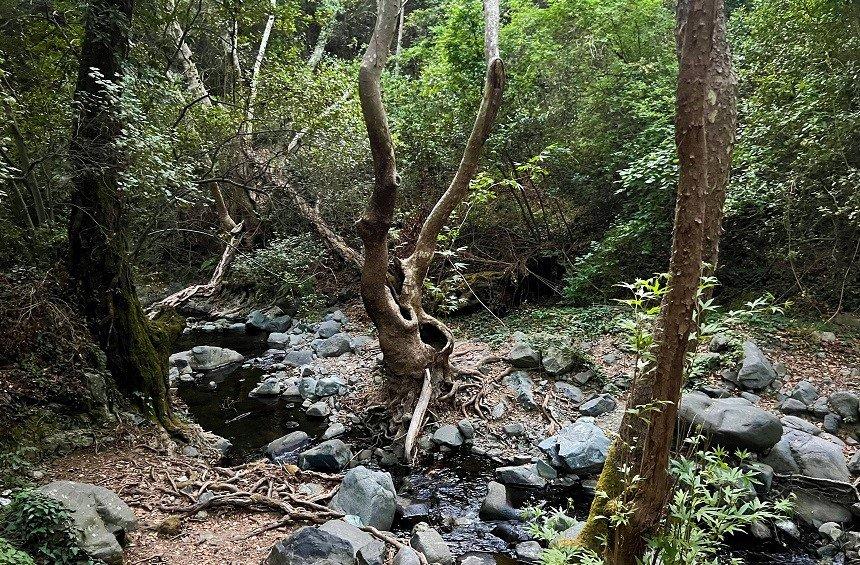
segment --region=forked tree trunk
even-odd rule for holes
[[[505,80],[504,66],[498,54],[499,7],[497,0],[484,0],[486,72],[483,95],[474,125],[458,169],[450,185],[436,204],[422,227],[413,254],[402,261],[392,260],[388,248],[388,232],[394,216],[399,182],[393,144],[382,99],[380,81],[397,27],[401,8],[399,0],[380,0],[375,28],[362,61],[359,77],[359,93],[362,111],[368,134],[374,167],[375,183],[366,210],[356,226],[364,247],[361,293],[365,307],[377,330],[385,365],[391,376],[391,388],[403,411],[407,411],[426,374],[431,374],[434,385],[447,374],[449,357],[453,347],[453,337],[449,328],[423,310],[422,295],[424,280],[435,251],[437,237],[453,210],[467,197],[469,185],[477,168],[479,156],[500,106]],[[432,392],[435,386],[421,387]]]
[[[595,498],[588,521],[577,542],[592,549],[603,550],[605,561],[612,565],[633,565],[645,552],[648,539],[657,533],[670,495],[669,456],[676,425],[677,411],[701,274],[705,235],[703,226],[721,213],[722,198],[714,198],[715,193],[724,194],[734,130],[734,97],[727,94],[732,89],[719,87],[713,81],[725,84],[717,75],[731,76],[725,33],[723,0],[681,0],[679,4],[677,33],[679,66],[677,97],[676,142],[680,165],[680,172],[668,287],[655,328],[652,365],[633,383],[618,439],[614,442],[598,484],[598,490],[606,494]],[[713,153],[725,168],[725,174],[710,180]],[[626,521],[609,528],[609,517],[623,510],[631,512]],[[621,469],[631,469],[628,475]]]
[[[159,421],[170,431],[179,433],[180,427],[169,404],[167,379],[169,338],[165,329],[150,322],[144,314],[132,278],[131,268],[127,261],[126,222],[122,208],[123,197],[118,181],[123,165],[123,156],[117,153],[116,142],[122,127],[111,104],[111,97],[104,85],[104,80],[120,84],[122,67],[129,50],[129,34],[134,0],[92,0],[88,9],[75,94],[76,112],[70,149],[73,171],[72,210],[69,223],[70,269],[74,291],[92,333],[106,354],[108,366],[119,388],[146,407],[151,407]]]

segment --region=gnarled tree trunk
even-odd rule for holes
[[[679,67],[677,94],[676,142],[680,165],[680,172],[668,287],[655,328],[652,365],[633,383],[618,439],[614,442],[598,484],[598,489],[607,495],[595,497],[587,524],[576,541],[580,544],[603,552],[606,562],[613,565],[633,565],[645,552],[648,539],[657,533],[671,492],[668,462],[676,425],[677,413],[703,262],[703,253],[716,248],[716,239],[706,243],[705,225],[713,238],[717,237],[727,178],[735,125],[733,78],[725,34],[723,0],[680,0],[677,31]],[[609,518],[620,511],[631,512],[625,521],[610,528]]]
[[[377,330],[386,368],[391,374],[391,389],[400,400],[413,398],[426,375],[431,375],[435,384],[447,374],[449,357],[453,347],[453,337],[449,328],[423,310],[422,295],[424,280],[435,251],[437,237],[451,213],[467,196],[469,185],[476,171],[479,157],[501,103],[505,74],[498,47],[499,11],[498,0],[484,0],[486,73],[482,99],[474,125],[458,169],[450,185],[436,204],[422,227],[413,254],[401,261],[389,257],[388,232],[394,216],[399,182],[393,144],[382,99],[380,81],[397,27],[401,8],[399,0],[380,0],[375,28],[362,61],[359,77],[359,92],[361,107],[369,138],[374,167],[375,183],[366,210],[356,226],[364,247],[361,293],[365,307]],[[435,387],[423,386],[424,396],[431,394]],[[421,418],[417,410],[413,417]],[[418,404],[425,405],[423,397]]]
[[[118,181],[123,165],[123,156],[117,153],[116,142],[122,127],[112,106],[111,96],[103,81],[120,84],[122,67],[128,53],[133,0],[92,0],[88,9],[75,94],[76,112],[70,149],[73,172],[72,209],[68,231],[70,244],[70,271],[74,291],[92,333],[106,353],[109,368],[119,388],[153,409],[156,417],[169,431],[178,432],[180,427],[172,412],[168,397],[168,337],[166,331],[147,320],[139,301],[128,262],[122,192]]]

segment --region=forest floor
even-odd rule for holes
[[[117,427],[111,440],[61,456],[40,470],[38,483],[64,479],[99,484],[117,492],[134,510],[141,527],[127,537],[126,563],[231,564],[262,562],[274,544],[299,525],[295,522],[261,532],[277,523],[282,514],[244,508],[208,508],[199,512],[176,513],[175,506],[194,503],[199,492],[184,493],[220,476],[215,462],[201,455],[187,453],[173,441],[147,427]],[[623,384],[633,371],[635,359],[617,328],[618,308],[595,307],[586,309],[552,308],[522,310],[502,321],[486,314],[457,319],[452,324],[458,340],[453,359],[456,366],[473,367],[490,356],[506,356],[512,345],[512,331],[523,331],[536,342],[573,344],[588,355],[596,378],[581,386],[586,398],[608,391],[617,401],[615,410],[599,416],[596,423],[609,432],[616,430],[623,410]],[[731,328],[736,337],[754,339],[772,362],[784,364],[783,391],[806,379],[824,396],[836,390],[860,390],[860,332],[855,326],[822,327],[790,320],[770,318],[758,324]],[[488,364],[484,403],[488,408],[503,403],[507,409],[497,420],[463,407],[461,402],[432,406],[432,421],[453,424],[467,415],[476,425],[475,447],[497,462],[508,462],[533,451],[536,443],[551,434],[565,421],[577,419],[577,403],[555,393],[554,380],[543,373],[533,372],[535,395],[541,410],[525,410],[497,380],[507,367],[503,364]],[[350,395],[341,397],[337,412],[342,416],[365,413],[367,407],[387,402],[375,340],[355,354],[321,360],[331,373],[352,375]],[[244,480],[264,485],[286,485],[292,493],[304,482],[318,483],[320,505],[333,493],[339,477],[298,472],[293,468],[253,462],[226,472],[249,474]],[[370,328],[359,307],[345,309],[351,320],[346,329],[352,335],[370,335]],[[858,448],[854,433],[846,429],[842,433],[846,458]],[[776,413],[777,393],[773,391],[762,394],[760,405]],[[506,425],[521,423],[526,433],[513,437],[504,431]],[[711,373],[695,385],[720,384],[718,373]],[[820,331],[835,328],[835,340]]]

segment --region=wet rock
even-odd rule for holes
[[[322,439],[325,440],[331,439],[339,436],[346,432],[345,425],[339,422],[336,422],[327,427],[322,436]]]
[[[311,417],[319,418],[328,417],[331,413],[331,409],[329,405],[324,401],[320,401],[315,403],[314,403],[307,409],[306,414]]]
[[[584,521],[578,521],[571,526],[560,533],[554,538],[552,544],[555,545],[564,545],[576,539],[576,538],[585,526],[586,522]]]
[[[454,560],[453,555],[442,537],[438,532],[427,524],[423,522],[416,525],[413,529],[412,535],[410,539],[410,545],[418,551],[424,554],[427,560],[430,565],[454,565]]]
[[[457,448],[463,445],[464,439],[458,427],[450,424],[441,426],[433,435],[432,439],[436,444],[452,448]]]
[[[544,370],[551,375],[562,375],[570,372],[574,370],[579,362],[577,357],[571,351],[557,347],[551,347],[542,355],[541,362]]]
[[[818,531],[822,536],[832,541],[836,541],[842,536],[843,532],[839,524],[835,522],[827,522],[818,527]]]
[[[244,358],[241,354],[231,349],[212,346],[196,346],[189,351],[187,357],[188,364],[193,372],[201,372],[210,371],[228,366],[234,364],[242,362]]]
[[[458,422],[458,428],[465,439],[473,439],[475,436],[475,429],[473,423],[468,419],[464,418]]]
[[[541,442],[538,447],[550,457],[554,464],[562,463],[566,469],[573,473],[586,474],[599,472],[603,465],[611,442],[600,427],[594,424],[593,419],[585,417],[578,420],[573,424],[564,427],[555,435]]]
[[[134,513],[116,493],[103,487],[89,484],[66,481],[56,481],[36,489],[41,493],[59,502],[69,510],[74,528],[74,533],[83,549],[92,557],[112,564],[123,562],[122,548],[118,540],[124,539],[124,533],[137,529],[137,523]]]
[[[413,504],[407,504],[404,506],[398,506],[397,511],[397,516],[400,521],[411,527],[418,523],[429,519],[429,508],[426,504],[420,503],[415,503]]]
[[[529,540],[530,536],[521,524],[510,522],[502,522],[495,525],[491,530],[491,534],[511,544]]]
[[[807,406],[811,406],[819,396],[818,390],[809,381],[805,380],[798,383],[792,390],[789,396],[801,402]]]
[[[312,345],[316,351],[318,356],[323,358],[336,357],[342,355],[351,351],[351,345],[349,337],[341,332],[328,338],[314,340]]]
[[[334,320],[330,320],[321,322],[318,328],[316,333],[319,337],[324,339],[329,338],[341,332],[341,325],[338,321]]]
[[[301,469],[328,472],[337,472],[346,468],[352,458],[352,453],[349,447],[340,440],[335,439],[322,442],[317,446],[300,454],[298,458],[298,464]]]
[[[313,362],[314,355],[313,351],[309,349],[299,349],[287,351],[284,360],[284,364],[294,367],[299,367],[307,365]]]
[[[857,422],[860,418],[860,402],[857,395],[850,391],[842,391],[833,392],[828,398],[828,403],[831,409],[842,418],[845,423],[850,424]]]
[[[517,401],[526,408],[531,409],[537,407],[534,397],[534,384],[531,378],[523,371],[516,371],[504,377],[502,383],[514,392]]]
[[[765,522],[757,520],[751,523],[750,528],[750,532],[753,537],[760,540],[768,540],[772,538],[772,534],[769,527]]]
[[[307,446],[312,440],[305,431],[297,430],[270,442],[266,449],[266,453],[271,459],[276,461]]]
[[[582,404],[579,409],[582,414],[586,416],[598,416],[610,412],[615,409],[616,403],[610,394],[602,394]]]
[[[571,401],[572,403],[577,404],[581,403],[583,399],[583,394],[582,390],[575,386],[568,383],[559,381],[554,384],[555,391],[563,397]]]
[[[782,413],[787,414],[800,414],[804,413],[808,411],[807,405],[800,401],[794,398],[787,398],[780,404],[779,409]]]
[[[731,447],[739,447],[758,452],[767,450],[779,441],[782,435],[782,424],[774,415],[754,405],[746,399],[740,398],[713,399],[700,392],[685,393],[679,405],[679,419],[686,424],[700,426],[704,433],[710,435],[720,442]]]
[[[510,504],[507,494],[507,490],[505,486],[498,482],[492,481],[488,483],[488,493],[483,502],[480,509],[479,515],[482,520],[516,520],[520,519],[520,512]]]
[[[258,397],[277,396],[281,394],[282,390],[282,383],[275,377],[269,377],[248,393],[250,397]]]
[[[460,565],[496,565],[496,559],[492,555],[488,554],[473,554],[469,555],[465,555],[460,562]]]
[[[523,563],[539,563],[542,550],[542,548],[538,542],[534,541],[525,541],[516,545],[515,552],[519,561]]]
[[[380,565],[384,564],[383,555],[385,548],[384,542],[375,538],[368,533],[360,529],[354,525],[342,519],[331,520],[320,526],[319,530],[330,534],[348,543],[351,548],[354,557],[357,558],[361,555],[367,565]]]
[[[743,343],[743,349],[744,355],[741,367],[733,381],[738,386],[745,389],[758,390],[768,387],[776,378],[776,374],[770,362],[756,344],[751,341],[747,341]]]
[[[542,488],[546,486],[546,480],[538,474],[537,469],[535,465],[524,465],[520,466],[516,466],[500,467],[495,470],[496,477],[501,484],[508,485],[535,488]]]
[[[826,522],[832,522],[845,523],[852,520],[852,513],[849,507],[823,498],[819,492],[814,492],[801,489],[794,490],[795,498],[795,515],[811,526],[817,527]]]
[[[272,549],[267,559],[267,565],[354,565],[355,560],[352,545],[348,541],[330,533],[314,527],[303,527],[289,537],[276,544]]]
[[[789,520],[779,520],[774,523],[775,528],[788,536],[793,539],[799,540],[801,536],[800,531],[797,526],[793,521]]]
[[[771,466],[775,472],[783,474],[800,474],[809,477],[827,479],[844,482],[850,482],[850,475],[841,448],[837,445],[820,437],[792,428],[786,428],[782,437],[767,456],[763,457],[761,461]]]
[[[390,529],[395,515],[396,507],[396,493],[391,476],[388,472],[372,471],[363,466],[359,466],[347,471],[340,488],[328,506],[333,509],[359,518],[362,524],[384,530]]]
[[[409,547],[401,547],[395,555],[392,565],[421,565],[421,561],[416,551]]]

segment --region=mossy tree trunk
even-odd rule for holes
[[[673,441],[690,335],[694,328],[694,316],[704,254],[715,254],[735,127],[733,79],[725,36],[724,0],[681,0],[678,5],[677,30],[679,73],[677,93],[676,140],[680,169],[668,287],[654,330],[653,361],[640,377],[633,382],[618,437],[611,449],[597,487],[602,494],[594,499],[587,524],[576,541],[581,545],[602,553],[606,562],[613,565],[633,565],[646,551],[648,539],[657,534],[671,493],[671,484],[668,468],[670,449]]]
[[[129,52],[129,34],[134,0],[91,0],[88,9],[75,96],[76,113],[70,148],[70,159],[73,172],[72,208],[68,230],[70,246],[70,272],[75,297],[81,308],[93,335],[105,352],[109,368],[118,387],[144,409],[153,411],[159,422],[174,434],[181,429],[169,404],[167,379],[169,337],[166,329],[149,321],[145,315],[136,292],[127,256],[126,219],[123,212],[123,190],[119,183],[124,159],[116,148],[122,125],[113,104],[119,94],[122,66]]]

